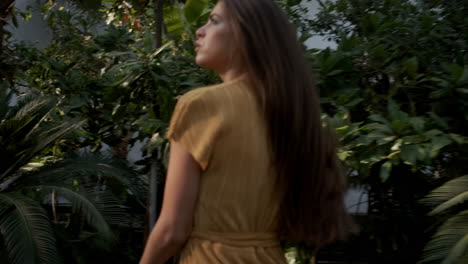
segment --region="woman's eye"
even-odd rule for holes
[[[211,18],[210,17],[210,21],[214,24],[215,24],[215,25],[219,23],[219,21],[215,19]]]

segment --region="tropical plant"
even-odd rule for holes
[[[424,229],[430,224],[424,208],[418,201],[439,183],[467,173],[466,138],[468,66],[466,51],[468,35],[467,8],[463,0],[442,1],[438,0],[351,0],[321,1],[321,11],[314,20],[309,18],[298,0],[279,0],[299,29],[302,42],[313,34],[336,41],[338,47],[321,50],[308,50],[321,94],[325,121],[336,129],[341,145],[339,156],[347,168],[351,185],[362,188],[367,196],[368,212],[363,219],[362,232],[343,248],[345,256],[375,263],[415,263],[429,234]],[[20,70],[13,72],[6,65],[0,73],[19,86],[36,87],[45,94],[62,96],[62,102],[56,109],[65,115],[85,120],[80,137],[61,139],[56,150],[68,152],[83,147],[96,151],[107,144],[124,158],[129,144],[153,137],[146,154],[159,153],[168,145],[162,138],[178,95],[192,88],[215,82],[216,75],[199,69],[193,62],[193,45],[194,31],[206,18],[209,8],[216,1],[164,1],[164,31],[157,31],[156,20],[161,21],[162,17],[156,4],[162,1],[81,0],[72,2],[72,8],[59,6],[56,1],[47,1],[43,12],[54,34],[50,47],[41,51],[14,44],[1,61],[18,64]],[[157,181],[163,183],[162,155],[148,156],[140,164],[145,166],[143,172],[149,171],[149,164],[157,164],[161,169]],[[332,257],[339,251],[332,248],[319,249],[317,259]],[[296,251],[305,261],[312,254],[299,246]],[[163,48],[157,51],[155,34],[161,33]],[[73,4],[93,10],[84,12]]]
[[[422,200],[423,203],[435,208],[428,214],[431,216],[439,216],[443,221],[430,241],[425,247],[422,263],[427,263],[460,264],[468,262],[468,210],[466,201],[468,200],[468,174],[449,181],[434,190]]]
[[[97,237],[111,244],[114,236],[109,224],[124,223],[123,211],[116,199],[109,191],[110,184],[97,184],[101,182],[117,182],[123,185],[128,185],[130,172],[128,168],[111,158],[96,154],[82,153],[62,159],[52,156],[41,156],[55,150],[53,144],[84,124],[83,120],[61,120],[56,113],[58,101],[32,93],[19,97],[6,87],[5,82],[1,82],[0,103],[0,157],[2,161],[0,168],[0,245],[0,262],[5,263],[60,263],[62,259],[58,247],[62,241],[59,236],[60,231],[68,228],[67,235],[70,240],[82,240]],[[74,215],[81,215],[80,226],[70,224]],[[64,213],[59,211],[64,206],[71,209]]]
[[[321,92],[324,121],[335,128],[341,143],[339,156],[348,170],[350,184],[364,191],[368,211],[362,218],[361,233],[350,241],[346,255],[374,263],[413,263],[418,260],[429,235],[426,231],[431,219],[426,218],[426,209],[418,201],[443,180],[455,178],[468,172],[466,147],[468,143],[465,125],[468,119],[466,112],[468,101],[466,86],[468,82],[468,58],[465,53],[468,42],[466,13],[468,9],[463,1],[421,1],[398,0],[369,1],[340,0],[336,1],[320,1],[321,9],[316,18],[308,22],[313,34],[336,41],[337,47],[320,50],[310,50],[309,54],[316,73],[317,85]]]

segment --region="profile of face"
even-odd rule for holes
[[[196,35],[197,39],[195,43],[195,48],[196,56],[195,61],[199,66],[213,70],[219,73],[228,70],[232,65],[233,49],[231,29],[225,10],[225,7],[222,1],[219,1],[211,12],[209,19],[206,24],[196,31]]]

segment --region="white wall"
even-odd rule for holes
[[[33,43],[37,48],[43,48],[47,46],[51,39],[52,33],[48,30],[47,23],[43,19],[40,10],[40,6],[36,0],[15,0],[15,7],[22,11],[26,12],[29,5],[31,14],[32,12],[32,17],[28,21],[24,21],[21,17],[18,17],[18,29],[11,25],[7,28],[13,35],[13,39],[20,41],[25,41]]]
[[[304,43],[310,48],[324,49],[328,47],[332,48],[336,48],[336,44],[337,43],[328,41],[322,37],[318,36],[314,36]],[[318,1],[314,0],[310,1],[311,2],[304,1],[303,5],[307,7],[308,9],[308,17],[310,18],[314,18],[315,16],[319,11],[319,7]]]

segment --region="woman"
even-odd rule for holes
[[[337,162],[335,146],[330,136],[321,126],[319,101],[300,45],[296,40],[296,33],[283,12],[272,0],[222,0],[217,3],[207,23],[196,32],[196,64],[217,72],[223,80],[222,84],[196,89],[182,96],[178,101],[168,132],[171,151],[162,211],[156,225],[149,238],[140,263],[163,263],[171,256],[180,252],[180,263],[286,263],[279,240],[306,241],[321,246],[343,237],[348,221],[348,216],[343,204],[343,195],[346,189],[345,181]]]

